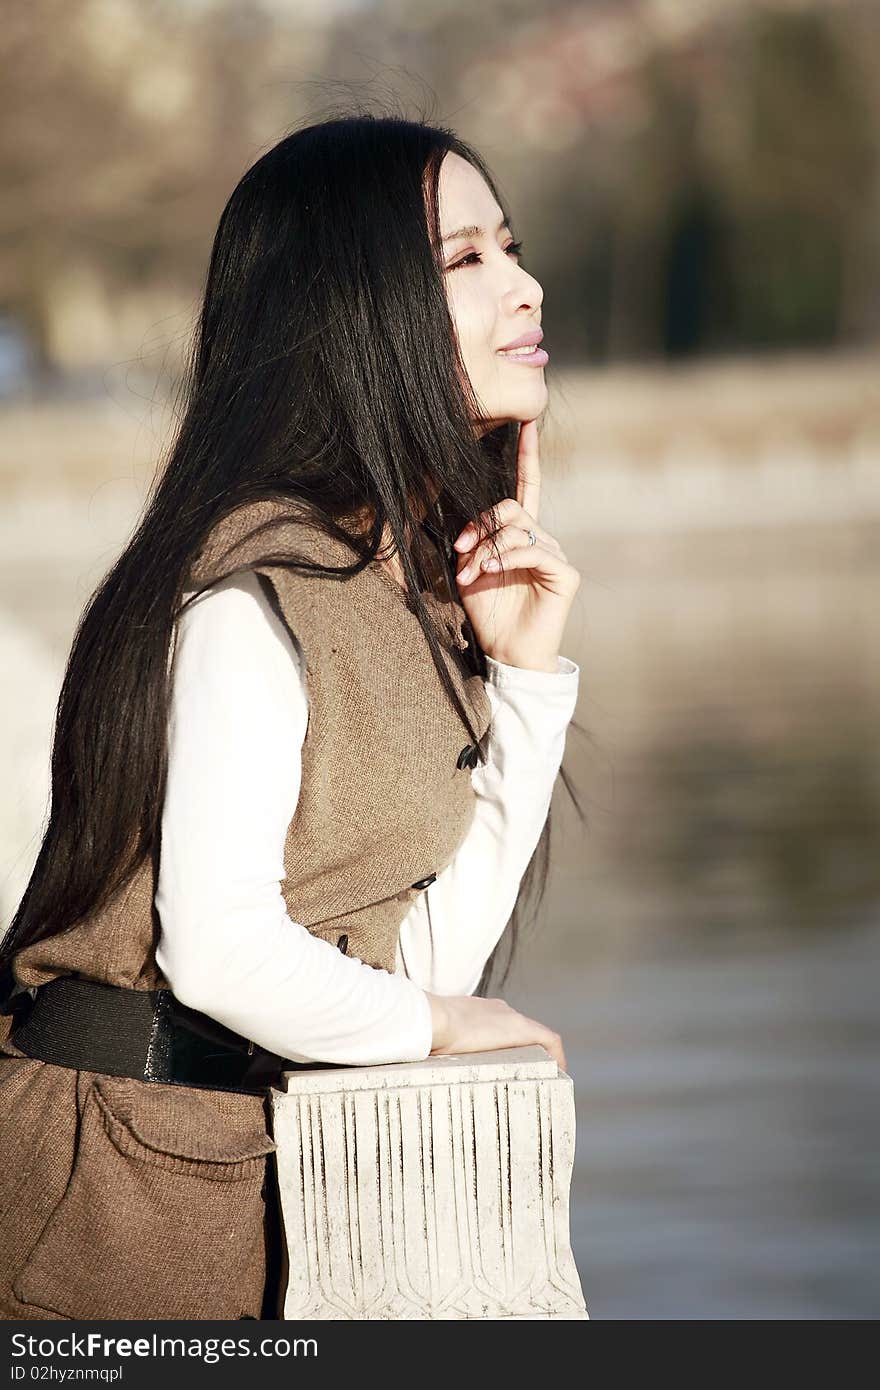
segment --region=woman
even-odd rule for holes
[[[215,239],[179,433],[136,532],[82,615],[63,683],[52,750],[52,813],[30,883],[0,950],[7,1000],[1,1035],[0,1310],[6,1319],[276,1317],[282,1264],[267,1095],[285,1067],[381,1062],[541,1042],[565,1066],[559,1034],[484,994],[499,942],[530,877],[577,692],[578,669],[558,649],[580,576],[538,519],[540,480],[536,419],[546,404],[543,352],[513,347],[540,339],[541,286],[525,271],[492,180],[477,154],[448,131],[394,117],[358,115],[320,123],[286,137],[246,173],[224,209]]]

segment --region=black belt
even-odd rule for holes
[[[9,1041],[28,1056],[57,1065],[146,1081],[261,1094],[279,1082],[283,1071],[323,1068],[339,1065],[321,1062],[297,1063],[262,1048],[204,1014],[181,1003],[169,989],[144,991],[108,985],[76,976],[61,976],[29,991],[34,1001],[9,1033]],[[22,1006],[20,997],[15,1003],[15,1013]]]

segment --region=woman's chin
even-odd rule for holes
[[[549,392],[545,382],[543,369],[534,368],[530,369],[522,368],[524,374],[527,370],[531,379],[516,394],[505,402],[507,408],[503,413],[505,419],[521,423],[534,419],[547,405],[549,398]]]
[[[534,399],[529,402],[522,401],[506,410],[491,417],[482,417],[477,421],[475,426],[477,433],[481,436],[503,425],[513,423],[522,424],[537,418],[543,411],[547,403],[548,397],[546,392],[542,393],[534,393]]]

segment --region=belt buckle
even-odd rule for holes
[[[181,1084],[259,1093],[275,1082],[280,1072],[280,1060],[211,1017],[181,1003],[171,990],[160,990],[154,1021],[154,1031],[161,1044],[151,1051],[165,1071],[165,1079]]]

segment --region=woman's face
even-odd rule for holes
[[[439,180],[439,207],[447,299],[456,330],[460,352],[480,408],[479,429],[482,433],[506,421],[526,421],[536,418],[546,406],[548,396],[543,367],[547,356],[541,349],[534,359],[500,351],[523,334],[540,328],[543,292],[539,283],[519,265],[510,230],[500,225],[504,216],[482,175],[468,162],[450,150],[443,159]]]

